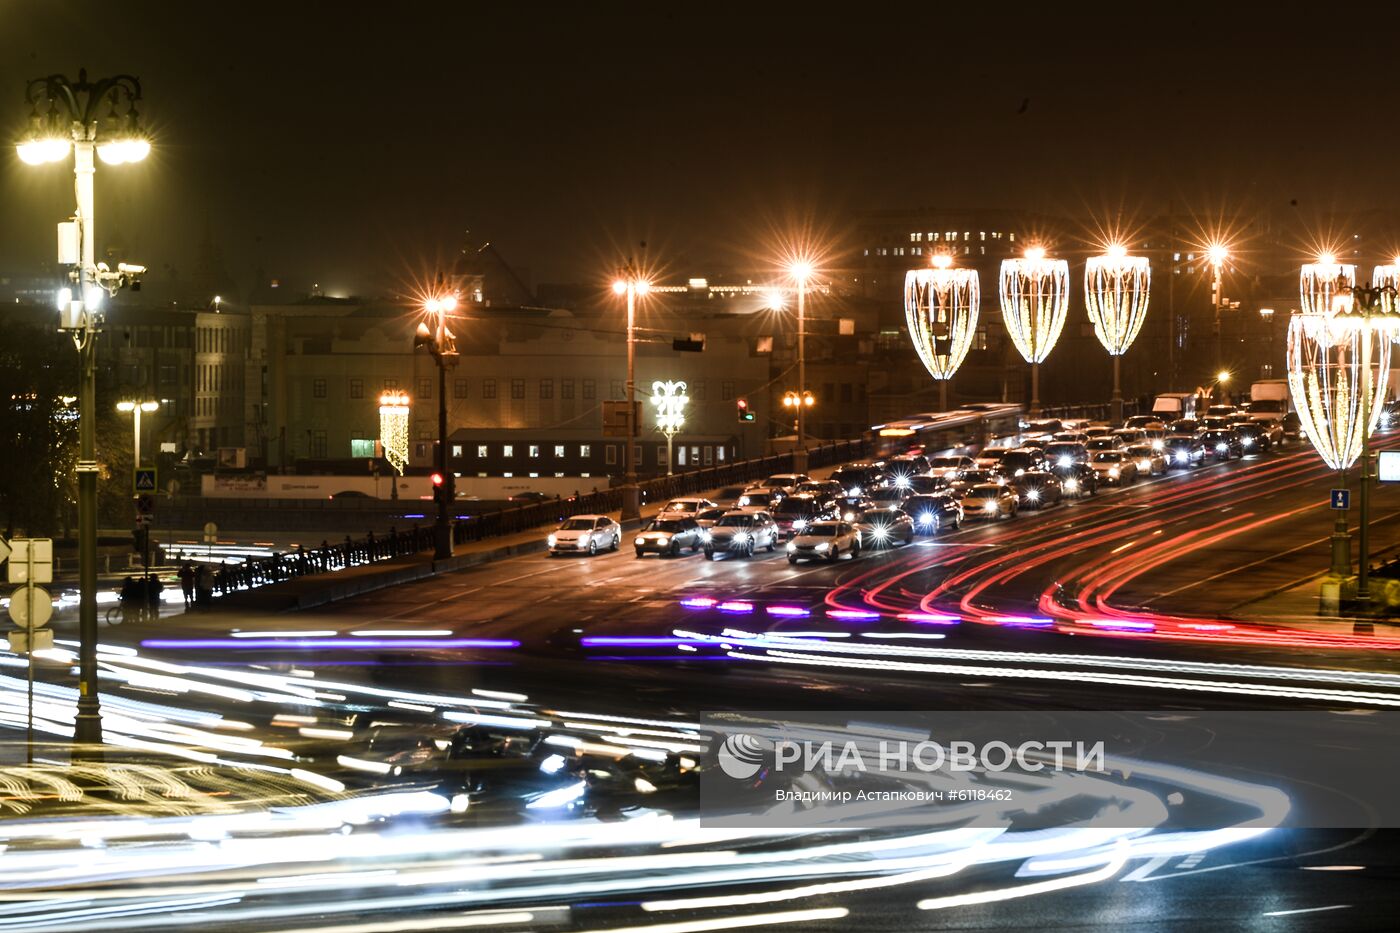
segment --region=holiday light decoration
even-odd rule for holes
[[[932,268],[911,270],[906,273],[904,303],[909,334],[919,357],[932,377],[944,383],[952,378],[963,362],[970,348],[976,330],[980,307],[980,280],[976,270],[952,269],[952,258],[947,254],[934,255]]]
[[[1382,290],[1380,296],[1381,309],[1384,313],[1391,314],[1397,313],[1400,309],[1397,305],[1397,290],[1400,290],[1400,257],[1396,257],[1390,263],[1373,266],[1372,283],[1373,288]],[[1395,340],[1400,341],[1400,330],[1395,333]]]
[[[652,403],[656,410],[656,428],[667,438],[667,471],[669,476],[672,470],[673,437],[682,429],[685,421],[684,410],[689,401],[684,381],[658,381],[652,383]]]
[[[1350,296],[1335,296],[1338,314],[1298,313],[1291,316],[1288,334],[1287,364],[1290,393],[1306,435],[1326,464],[1336,470],[1346,469],[1359,458],[1364,444],[1380,417],[1388,381],[1390,362],[1390,341],[1397,331],[1396,323],[1373,316],[1350,313]]]
[[[1085,268],[1085,300],[1087,312],[1097,338],[1111,356],[1120,356],[1127,352],[1141,329],[1148,308],[1151,278],[1150,263],[1145,257],[1130,257],[1122,246],[1114,244],[1103,255],[1089,258]]]
[[[396,472],[402,475],[408,461],[410,398],[405,394],[386,390],[379,398],[380,437],[385,457]]]
[[[1355,285],[1356,265],[1338,263],[1332,254],[1324,253],[1319,256],[1317,262],[1302,265],[1300,273],[1300,290],[1301,312],[1305,314],[1332,314],[1336,312],[1338,299],[1345,299],[1348,290]]]
[[[1038,366],[1050,353],[1058,339],[1066,319],[1069,293],[1068,265],[1067,261],[1048,259],[1043,248],[1033,247],[1026,250],[1023,258],[1003,260],[1000,267],[999,290],[1003,320],[1013,343],[1026,361],[1032,364],[1032,413],[1039,413]]]

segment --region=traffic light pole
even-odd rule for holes
[[[435,559],[446,559],[452,557],[452,536],[450,507],[455,501],[455,487],[453,475],[448,465],[447,403],[446,398],[446,360],[440,352],[434,354],[438,367],[438,446],[437,467],[442,477],[442,487],[434,490],[437,501],[437,513],[435,527]]]

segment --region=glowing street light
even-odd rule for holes
[[[1369,601],[1369,537],[1370,436],[1380,417],[1389,379],[1391,341],[1400,333],[1400,316],[1395,315],[1395,286],[1387,284],[1366,288],[1346,284],[1345,272],[1338,271],[1326,310],[1292,315],[1288,337],[1288,379],[1293,400],[1306,436],[1327,465],[1343,474],[1359,458],[1361,466],[1360,493],[1360,560],[1356,600],[1363,605]],[[1340,579],[1350,576],[1350,542],[1344,513],[1339,512],[1332,540],[1332,573]]]
[[[1115,424],[1122,423],[1124,414],[1120,382],[1121,356],[1126,353],[1140,331],[1148,308],[1151,279],[1150,262],[1144,257],[1130,257],[1121,245],[1112,243],[1102,256],[1088,258],[1085,269],[1085,299],[1088,316],[1094,327],[1095,335],[1112,357],[1113,369],[1112,419]]]
[[[454,335],[448,326],[448,315],[457,308],[456,294],[443,291],[439,281],[439,293],[430,296],[423,301],[424,318],[416,327],[414,347],[427,347],[438,369],[438,439],[436,455],[436,470],[442,481],[435,484],[433,492],[436,506],[434,533],[435,559],[446,559],[452,556],[452,519],[450,508],[455,502],[455,478],[448,461],[448,447],[446,374],[448,368],[455,366],[458,358]]]
[[[653,381],[651,402],[656,410],[656,429],[667,438],[667,474],[671,475],[673,471],[673,438],[683,428],[685,420],[684,411],[689,401],[685,381]]]
[[[1039,366],[1052,350],[1063,328],[1067,313],[1069,288],[1068,263],[1064,260],[1047,259],[1044,248],[1032,247],[1025,251],[1024,257],[1003,260],[1000,267],[999,290],[1003,321],[1016,348],[1032,367],[1032,384],[1031,415],[1039,415]]]
[[[1340,304],[1349,301],[1350,290],[1356,285],[1356,265],[1338,263],[1331,252],[1318,255],[1316,262],[1302,265],[1300,271],[1300,290],[1301,312],[1305,314],[1332,314],[1340,310]]]
[[[789,263],[787,271],[796,284],[797,294],[798,391],[810,395],[807,391],[805,373],[805,309],[807,285],[814,272],[813,262],[804,257],[798,257]],[[793,471],[800,473],[807,472],[807,458],[805,424],[806,420],[805,415],[806,405],[799,405],[796,409],[796,445],[793,452]]]
[[[142,465],[141,446],[141,418],[143,413],[150,413],[159,409],[161,403],[152,400],[142,401],[123,400],[116,403],[116,409],[120,412],[133,415],[134,438],[133,455],[133,467],[138,468]]]
[[[964,361],[975,335],[980,307],[980,278],[975,270],[952,269],[952,257],[945,252],[932,256],[932,267],[907,271],[905,280],[904,303],[908,330],[917,353],[931,376],[938,382],[940,391],[940,412],[948,409],[947,389],[948,383]]]
[[[76,208],[73,219],[59,224],[59,264],[67,267],[71,287],[60,289],[60,329],[71,333],[80,355],[78,491],[79,505],[79,692],[74,730],[75,756],[101,757],[97,748],[102,741],[97,664],[97,492],[95,343],[103,322],[102,297],[138,281],[145,267],[120,263],[115,271],[96,261],[94,214],[95,154],[106,164],[140,161],[151,151],[136,106],[142,98],[140,80],[125,74],[89,81],[85,70],[80,70],[76,82],[57,74],[30,80],[24,98],[30,108],[27,129],[15,149],[20,160],[33,166],[60,161],[73,154]]]
[[[637,269],[633,261],[629,260],[612,285],[613,292],[620,296],[626,295],[627,327],[627,376],[626,385],[627,407],[627,441],[625,445],[625,471],[621,515],[624,522],[640,519],[640,491],[637,485],[635,446],[638,429],[636,422],[635,381],[635,319],[637,298],[649,294],[651,284]]]

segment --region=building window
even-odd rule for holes
[[[586,400],[594,399],[596,396],[596,385],[595,380],[589,379],[584,379],[582,386],[583,398]]]
[[[313,379],[313,398],[325,398],[327,394],[327,381],[323,378]]]
[[[712,465],[713,459],[713,452],[714,448],[710,445],[706,445],[703,449],[704,458],[703,461],[705,466],[709,466]]]
[[[735,385],[733,381],[724,381],[722,384],[722,401],[728,401],[733,399],[735,395]]]
[[[644,461],[642,445],[633,445],[633,460],[634,466],[641,466]]]
[[[725,461],[725,456],[726,448],[722,445],[717,447],[716,448],[716,456],[717,462],[722,463]]]
[[[566,399],[573,399],[575,396],[575,382],[571,379],[565,379],[561,381],[561,398]]]
[[[376,440],[367,438],[352,438],[350,442],[350,456],[353,458],[373,458],[376,454]]]
[[[605,452],[605,461],[607,465],[616,465],[617,459],[617,445],[611,444],[607,444]]]
[[[541,379],[539,386],[539,398],[544,399],[552,399],[554,394],[554,381],[551,379]]]
[[[687,448],[683,445],[676,449],[677,461],[677,465],[682,466],[687,466]]]
[[[524,399],[525,395],[525,383],[523,379],[511,379],[511,399]]]
[[[615,399],[622,399],[624,396],[624,386],[622,380],[610,380],[610,398]]]
[[[704,380],[700,380],[693,383],[689,386],[691,396],[694,400],[701,401],[705,401],[707,397],[707,382]]]
[[[395,379],[386,379],[382,387],[386,390],[396,390],[398,387],[398,381]]]
[[[853,399],[853,388],[851,383],[842,383],[840,387],[840,401],[844,403],[850,403]]]
[[[326,457],[327,434],[325,430],[316,430],[312,432],[310,456],[313,458],[322,458]]]
[[[468,381],[464,379],[456,379],[454,382],[453,394],[455,399],[464,399],[468,397]]]
[[[427,377],[418,378],[417,391],[418,399],[427,399],[432,397],[432,379]]]
[[[451,456],[454,458],[461,458],[463,455],[463,446],[454,444],[451,448]]]
[[[513,445],[509,444],[505,444],[502,449],[503,457],[510,458],[514,457],[514,452]]]
[[[579,450],[580,457],[586,459],[591,458],[591,444],[581,444]]]
[[[540,445],[528,445],[528,456],[531,458],[536,459],[540,457]]]
[[[362,379],[349,379],[348,395],[352,399],[359,399],[363,398],[364,384]]]
[[[564,445],[554,445],[553,449],[555,458],[562,458],[566,456]]]
[[[480,444],[476,447],[478,460],[488,457],[488,446],[484,444]]]
[[[483,381],[483,398],[488,399],[495,399],[497,396],[497,389],[496,380],[492,379],[487,379]]]

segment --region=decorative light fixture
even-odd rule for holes
[[[939,252],[932,257],[932,268],[911,270],[906,273],[904,301],[908,330],[917,353],[931,376],[940,384],[940,410],[947,410],[947,385],[964,361],[975,335],[980,308],[980,279],[976,270],[952,269],[952,256]]]
[[[1120,383],[1121,356],[1126,353],[1140,331],[1148,308],[1151,277],[1149,260],[1144,257],[1129,257],[1122,245],[1112,244],[1104,255],[1088,258],[1085,269],[1085,300],[1088,316],[1094,327],[1095,335],[1113,358],[1113,373],[1112,418],[1115,424],[1123,421],[1123,405]]]
[[[1334,314],[1338,309],[1338,300],[1348,301],[1349,290],[1355,286],[1355,264],[1339,264],[1333,255],[1325,253],[1319,256],[1317,262],[1302,265],[1300,272],[1300,290],[1301,314]]]
[[[1052,350],[1060,335],[1066,318],[1069,292],[1068,262],[1046,258],[1044,248],[1033,247],[1026,250],[1024,257],[1003,260],[1000,267],[999,289],[1003,321],[1016,348],[1032,367],[1032,388],[1031,415],[1039,414],[1039,366]]]
[[[379,398],[380,435],[385,457],[396,472],[402,475],[408,461],[410,398],[405,394],[386,390]]]
[[[657,381],[652,384],[652,403],[656,410],[656,429],[667,438],[667,474],[671,475],[673,467],[673,438],[682,428],[685,422],[684,411],[689,401],[685,381]]]

